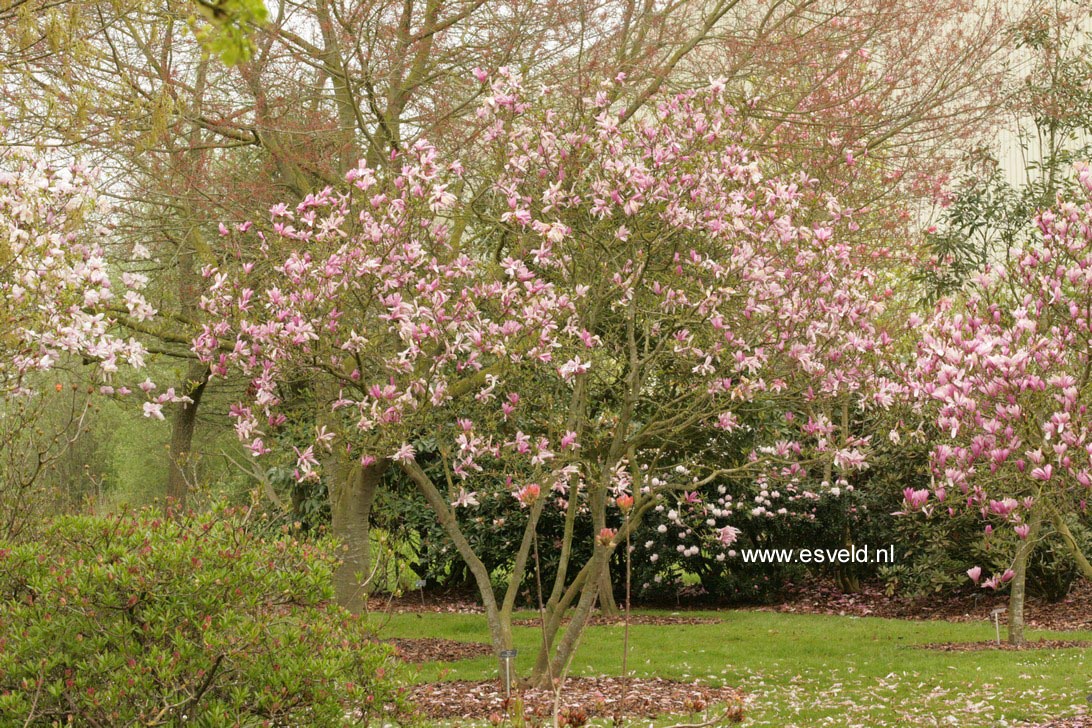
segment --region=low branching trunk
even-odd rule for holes
[[[503,671],[505,666],[500,652],[512,649],[512,636],[511,621],[503,619],[503,611],[494,593],[488,569],[477,555],[459,527],[454,511],[428,475],[415,461],[401,462],[401,469],[417,486],[473,576],[481,597],[498,663],[498,670]]]
[[[614,595],[609,558],[594,586],[597,591],[600,611],[605,617],[617,617],[620,613]],[[607,492],[605,488],[600,488],[591,496],[591,504],[593,533],[598,534],[606,525],[606,518]]]
[[[1042,515],[1040,507],[1036,507],[1032,512],[1029,523],[1030,529],[1026,539],[1021,541],[1014,561],[1008,612],[1008,640],[1011,644],[1020,646],[1026,643],[1024,617],[1027,574],[1029,558],[1035,547],[1042,520]]]
[[[535,671],[531,677],[531,683],[544,688],[550,679],[563,679],[568,670],[571,661],[596,603],[599,580],[610,557],[611,550],[597,543],[592,557],[587,566],[588,570],[584,586],[580,591],[580,598],[574,608],[568,625],[560,640],[556,644],[552,656],[548,653],[553,645],[544,643],[540,649],[546,653],[548,668],[543,672]]]
[[[373,578],[370,549],[370,514],[384,473],[388,465],[386,459],[366,467],[339,457],[327,469],[330,497],[332,534],[341,542],[342,560],[333,577],[338,604],[356,615],[363,611],[367,594],[373,584]]]

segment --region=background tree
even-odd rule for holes
[[[0,315],[4,324],[0,347],[0,412],[4,424],[5,457],[1,466],[0,512],[6,537],[18,535],[41,502],[34,494],[48,466],[65,452],[84,428],[89,403],[79,394],[85,389],[108,396],[127,394],[135,385],[129,377],[145,365],[146,350],[139,342],[116,335],[111,312],[118,306],[136,320],[145,320],[156,313],[141,293],[147,280],[138,275],[111,276],[103,245],[110,232],[103,222],[105,212],[87,169],[77,166],[53,170],[44,160],[33,161],[8,150],[0,156]],[[161,418],[163,405],[182,399],[171,388],[143,403],[144,415]],[[47,417],[44,408],[50,404],[63,406],[70,414]],[[80,385],[69,392],[69,382],[78,373]],[[155,386],[148,381],[143,390],[149,393]]]
[[[1084,421],[1088,405],[1085,399],[1090,368],[1088,310],[1089,222],[1092,174],[1082,165],[1078,175],[1083,191],[1077,202],[1062,200],[1036,218],[1040,239],[1013,251],[1008,268],[988,268],[977,278],[964,304],[943,300],[925,332],[912,379],[920,382],[916,391],[928,403],[942,437],[933,450],[934,487],[930,490],[908,491],[906,500],[914,510],[967,508],[981,513],[988,537],[994,538],[992,520],[1010,526],[1017,538],[1011,568],[982,582],[993,589],[1012,580],[1009,611],[1009,640],[1017,645],[1024,642],[1024,599],[1028,561],[1049,524],[1068,549],[1085,577],[1092,578],[1092,568],[1071,530],[1071,521],[1085,512],[1088,488],[1092,487],[1092,451]],[[982,576],[980,567],[969,572],[976,584]]]

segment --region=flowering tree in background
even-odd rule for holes
[[[1011,568],[985,578],[981,567],[972,568],[967,575],[982,586],[995,589],[1010,581],[1009,640],[1018,644],[1024,641],[1023,607],[1028,559],[1049,524],[1069,549],[1084,576],[1092,579],[1092,566],[1078,546],[1067,521],[1072,513],[1085,511],[1092,482],[1092,441],[1087,423],[1089,374],[1092,369],[1092,242],[1092,171],[1082,165],[1076,170],[1081,193],[1076,201],[1060,197],[1054,207],[1036,216],[1037,240],[1010,250],[1008,266],[989,268],[975,278],[964,304],[943,300],[925,325],[911,382],[941,435],[932,455],[933,488],[906,491],[908,508],[921,511],[970,509],[981,513],[988,540],[1002,541],[996,529],[1011,529],[1017,543]]]
[[[79,380],[104,395],[128,395],[131,373],[144,367],[146,350],[138,341],[117,336],[111,312],[116,306],[137,320],[146,320],[156,313],[141,293],[148,279],[141,273],[123,273],[117,286],[102,248],[108,229],[101,224],[105,212],[87,170],[78,165],[56,170],[43,160],[33,161],[8,150],[0,158],[0,320],[3,326],[0,338],[0,420],[6,457],[0,472],[0,515],[5,533],[12,536],[21,529],[21,522],[32,507],[31,489],[45,467],[79,432],[85,406],[75,405],[63,433],[39,432],[44,425],[42,405],[49,391],[65,389],[63,371],[78,365],[82,370]],[[172,390],[154,395],[154,383],[146,380],[141,389],[150,396],[143,406],[145,416],[162,418],[162,405],[181,400]]]
[[[498,174],[482,183],[460,178],[458,162],[442,164],[433,148],[421,142],[399,160],[398,174],[382,174],[362,165],[348,173],[349,190],[325,189],[297,205],[274,207],[271,229],[243,224],[225,236],[256,236],[272,263],[241,259],[232,269],[206,269],[211,291],[202,304],[210,319],[194,346],[218,377],[240,368],[252,379],[251,397],[235,406],[236,429],[256,456],[268,451],[291,406],[291,382],[306,382],[319,393],[313,443],[297,449],[297,477],[306,481],[333,455],[365,474],[393,464],[417,484],[478,583],[497,650],[511,648],[511,616],[522,574],[537,550],[535,527],[543,508],[561,507],[566,519],[557,579],[542,594],[546,633],[533,677],[544,680],[563,673],[596,601],[609,558],[667,493],[697,491],[719,477],[752,477],[773,467],[828,460],[841,472],[864,467],[867,442],[835,436],[822,404],[848,397],[864,408],[885,404],[898,387],[863,365],[888,340],[875,323],[887,295],[872,266],[884,253],[839,244],[837,206],[805,177],[767,180],[759,160],[743,146],[750,128],[720,96],[723,87],[657,99],[656,111],[621,126],[605,93],[589,122],[553,112],[548,97],[527,101],[516,77],[502,69],[481,112],[488,131],[473,153],[497,160]],[[495,596],[489,573],[459,527],[460,514],[496,497],[530,513],[505,594]],[[775,424],[746,434],[754,443],[737,462],[696,458],[690,445],[743,429],[750,409],[779,410]],[[591,514],[594,542],[586,563],[570,563],[575,520],[580,512]],[[731,508],[718,508],[721,541],[732,543]],[[558,639],[562,615],[575,606],[570,628]]]

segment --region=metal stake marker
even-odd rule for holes
[[[511,668],[512,662],[517,655],[518,651],[514,649],[509,650],[501,650],[500,657],[504,662],[504,683],[506,698],[511,697]]]
[[[422,603],[423,607],[425,603],[424,589],[427,583],[425,579],[420,579],[415,582],[415,588],[419,590]]]
[[[996,644],[1000,647],[1001,642],[999,618],[1000,614],[1005,613],[1008,609],[1005,607],[998,607],[991,611],[991,615],[994,616],[996,636]]]

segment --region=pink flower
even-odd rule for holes
[[[727,546],[735,543],[741,533],[740,529],[734,527],[729,525],[718,530],[718,539],[720,543]]]
[[[558,368],[558,372],[561,376],[563,380],[568,381],[575,375],[581,374],[587,372],[590,366],[587,362],[583,362],[578,356],[566,362]]]
[[[1002,500],[991,500],[989,504],[989,511],[996,515],[1003,516],[1007,516],[1019,506],[1018,501],[1012,498],[1006,498]]]
[[[1021,540],[1026,540],[1030,532],[1030,527],[1027,523],[1018,524],[1014,529],[1016,533]]]
[[[1011,569],[1007,569],[1003,573],[1000,578],[1001,583],[1006,583],[1014,578],[1014,571]]]
[[[616,504],[623,513],[628,512],[633,505],[634,501],[633,497],[627,494],[617,496],[616,500]]]
[[[908,487],[903,490],[904,499],[912,510],[919,510],[924,507],[927,502],[929,497],[929,493],[928,489],[913,489]]]
[[[463,507],[471,507],[478,506],[479,502],[476,497],[476,492],[468,491],[461,487],[459,493],[452,504],[454,508]]]
[[[967,570],[967,576],[976,584],[978,584],[981,578],[982,570],[978,565]]]
[[[1053,470],[1052,465],[1048,463],[1044,466],[1035,468],[1031,471],[1030,476],[1033,479],[1044,481],[1048,481],[1051,479]]]
[[[605,546],[610,546],[612,541],[616,534],[616,530],[611,528],[604,528],[599,531],[596,539],[599,544]]]

